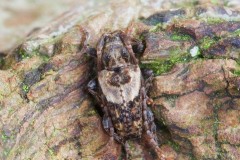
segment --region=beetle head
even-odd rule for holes
[[[129,52],[125,46],[121,37],[119,33],[114,33],[112,34],[107,36],[105,40],[105,43],[103,47],[102,54],[102,60],[104,68],[113,69],[128,65],[130,62],[130,57],[131,57]]]

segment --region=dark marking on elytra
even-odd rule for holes
[[[124,72],[116,72],[112,75],[111,79],[108,83],[113,86],[120,87],[120,85],[123,85],[130,82],[131,78],[128,72],[126,71],[122,71]],[[122,91],[121,89],[120,91]]]

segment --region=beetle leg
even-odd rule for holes
[[[130,159],[131,156],[130,151],[129,144],[126,142],[125,141],[124,147],[126,154],[126,160]]]
[[[136,58],[132,48],[130,36],[129,38],[124,32],[120,32],[120,37],[123,43],[127,49],[130,54],[131,58],[133,62],[133,64],[137,65],[138,63],[138,62],[137,58]]]
[[[127,37],[129,37],[133,51],[134,52],[136,57],[141,57],[145,49],[145,47],[144,43],[140,40],[136,38],[133,38],[135,37],[131,35],[133,35],[142,33],[143,32],[138,32],[140,31],[136,30],[136,25],[135,23],[131,23],[127,28],[125,32]]]
[[[103,50],[106,38],[109,37],[109,34],[107,33],[102,35],[100,40],[99,41],[97,45],[97,67],[98,71],[101,71],[102,69],[102,50]]]
[[[143,137],[146,138],[146,139],[150,146],[154,149],[158,156],[160,160],[165,160],[165,157],[158,145],[157,140],[156,131],[156,127],[154,123],[154,119],[153,114],[149,107],[147,105],[147,98],[145,90],[145,88],[142,88],[141,91],[141,95],[143,110],[143,123],[144,133]]]
[[[152,70],[150,69],[143,69],[141,70],[144,80],[144,84],[143,84],[145,87],[146,93],[147,93],[152,84],[153,77],[154,75]]]
[[[134,54],[135,52],[136,57],[141,57],[141,56],[143,53],[145,49],[145,47],[143,43],[139,40],[135,39],[131,40],[131,43]]]
[[[109,135],[110,137],[110,139],[108,143],[108,146],[110,146],[114,143],[114,139],[115,140],[120,143],[123,144],[124,144],[122,138],[121,138],[114,132],[114,128],[110,117],[106,115],[104,115],[102,122],[104,129]],[[127,149],[126,152],[128,155]]]
[[[95,78],[90,81],[89,82],[87,86],[88,90],[95,98],[100,104],[101,101],[101,97],[98,92],[98,87],[97,78]]]
[[[152,81],[153,77],[154,73],[153,75],[153,70],[145,68],[141,70],[142,72],[143,78],[144,76],[145,81]]]
[[[110,135],[110,139],[113,140],[114,131],[112,123],[110,117],[105,114],[102,121],[103,126],[105,131]]]
[[[153,71],[150,69],[143,69],[141,70],[142,74],[142,78],[143,76],[142,81],[142,85],[145,86],[145,93],[147,93],[152,85],[153,75],[154,77]],[[152,108],[154,105],[153,100],[150,98],[145,94],[147,96],[145,96],[147,99],[147,105],[150,105]]]
[[[97,58],[97,53],[96,49],[88,45],[87,45],[85,46],[84,47],[84,53],[85,53],[92,57]]]
[[[114,132],[114,128],[112,122],[112,121],[108,113],[107,107],[105,106],[104,102],[104,98],[97,92],[98,88],[98,85],[96,77],[95,79],[93,79],[89,82],[87,86],[88,86],[88,91],[96,98],[99,103],[102,103],[101,108],[104,114],[102,122],[104,129],[110,136],[111,141],[112,140],[114,139],[120,143],[123,143],[122,137],[121,139],[120,136],[119,136]]]
[[[110,141],[113,141],[114,139],[119,142],[119,143],[124,144],[122,138],[120,138],[120,136],[115,133],[112,121],[108,113],[107,108],[106,106],[102,106],[103,112],[104,112],[103,121],[102,121],[104,129],[110,136]]]

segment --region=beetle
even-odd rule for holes
[[[141,71],[131,43],[130,36],[119,30],[109,33],[103,34],[97,45],[97,60],[96,64],[97,72],[97,77],[88,83],[88,90],[95,98],[100,105],[103,112],[103,118],[102,123],[105,130],[110,136],[111,141],[115,140],[124,145],[128,158],[128,147],[126,141],[130,139],[138,139],[145,138],[150,146],[155,150],[160,160],[165,158],[158,146],[156,134],[156,126],[154,122],[153,114],[147,104],[152,100],[146,95],[149,89],[153,78],[153,72],[150,70]]]

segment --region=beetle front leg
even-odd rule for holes
[[[101,97],[99,93],[98,92],[98,85],[97,78],[95,78],[90,81],[89,82],[87,86],[87,88],[90,94],[91,93],[92,94],[99,104],[100,102],[101,104]]]
[[[106,38],[110,36],[110,34],[106,33],[104,34],[103,34],[97,45],[97,51],[96,49],[97,55],[97,70],[100,71],[103,69],[102,62],[102,50],[103,50]]]
[[[130,37],[123,32],[118,32],[120,33],[120,37],[122,41],[129,53],[131,57],[132,61],[133,64],[137,65],[138,63],[138,61],[133,51],[131,43]]]
[[[88,45],[85,45],[83,49],[85,54],[86,54],[92,57],[97,58],[97,53],[96,49],[92,47],[87,44]]]

